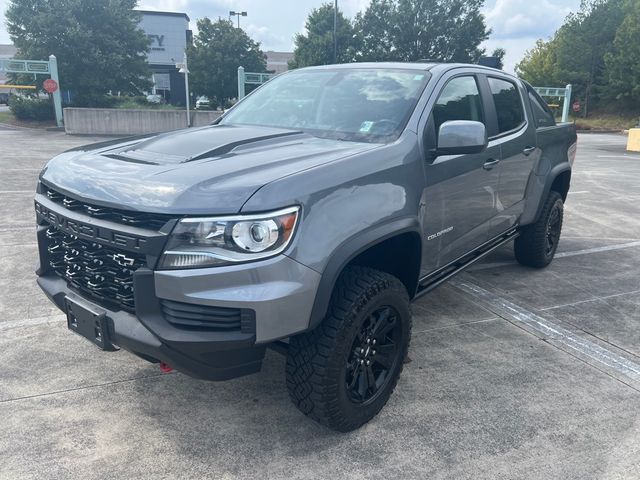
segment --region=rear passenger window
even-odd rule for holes
[[[467,76],[455,78],[448,82],[442,91],[433,110],[433,115],[436,131],[437,133],[440,127],[445,121],[454,120],[468,120],[484,122],[484,118],[479,90],[474,76]]]
[[[553,115],[549,108],[539,96],[530,90],[528,93],[530,101],[532,108],[533,116],[536,123],[536,127],[544,127],[551,126],[555,125],[555,120]]]
[[[524,124],[524,112],[520,94],[514,83],[505,80],[489,77],[488,81],[495,105],[497,114],[499,133],[507,132],[518,128]]]

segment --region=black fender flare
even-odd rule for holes
[[[564,161],[553,166],[548,173],[544,174],[544,183],[540,189],[540,181],[536,187],[535,183],[530,193],[531,203],[527,204],[521,218],[521,224],[524,225],[534,223],[539,219],[544,203],[548,196],[552,186],[556,179],[562,174],[566,172],[571,173],[572,168],[568,161]]]
[[[413,217],[396,219],[387,223],[376,225],[348,239],[335,249],[325,267],[317,290],[309,322],[310,330],[318,326],[326,315],[334,288],[340,274],[349,263],[361,253],[384,241],[402,234],[413,233],[422,238],[420,225],[417,218]],[[420,268],[416,276],[416,288],[417,286]],[[415,291],[409,293],[410,299],[415,295]]]

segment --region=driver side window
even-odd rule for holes
[[[465,120],[478,121],[484,123],[484,117],[481,99],[477,83],[474,76],[457,77],[448,82],[442,91],[433,109],[433,118],[435,126],[435,132],[437,133],[442,123],[451,120]]]

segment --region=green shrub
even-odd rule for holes
[[[12,95],[9,101],[9,106],[11,111],[17,119],[22,120],[48,121],[54,119],[55,115],[52,101],[49,99],[42,99]]]
[[[72,95],[72,101],[69,106],[77,107],[98,108],[113,108],[119,102],[119,97],[104,94],[82,93],[80,94]]]

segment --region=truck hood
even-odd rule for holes
[[[56,157],[47,164],[40,177],[42,182],[62,192],[96,204],[130,210],[182,214],[223,214],[239,212],[243,204],[263,185],[288,175],[377,147],[376,144],[349,142],[318,138],[302,132],[264,127],[219,125],[173,132],[164,134],[105,142],[71,150]],[[283,191],[283,202],[288,201]]]

